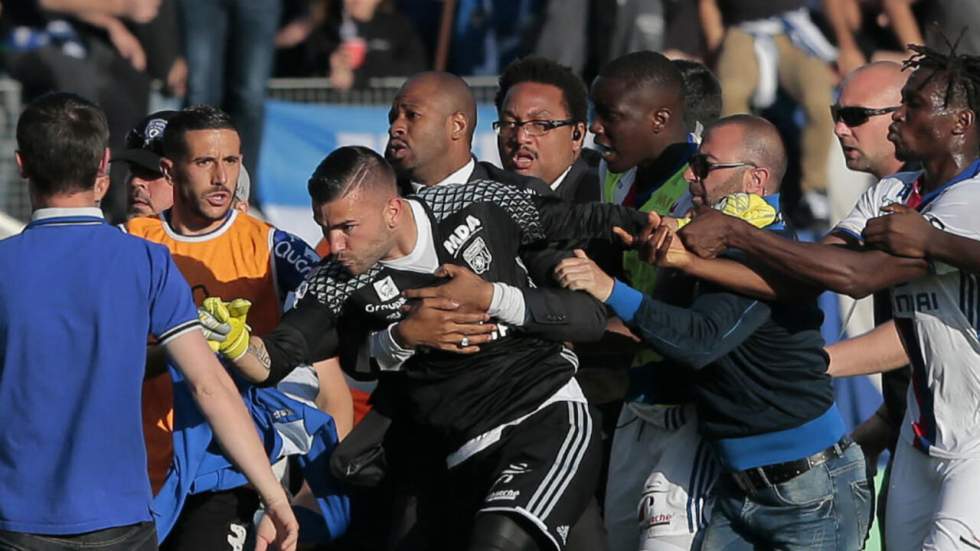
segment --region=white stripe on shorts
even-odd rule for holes
[[[568,432],[564,441],[556,456],[556,460],[529,501],[527,507],[529,513],[544,520],[552,510],[575,475],[588,447],[592,429],[592,420],[586,405],[582,403],[566,402],[570,423]]]

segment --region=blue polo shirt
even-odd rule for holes
[[[1,530],[45,534],[76,534],[151,520],[151,498],[141,426],[140,392],[145,366],[147,336],[153,334],[163,343],[199,326],[190,290],[166,248],[123,233],[105,222],[98,208],[79,209],[38,209],[24,232],[0,242],[0,524]]]

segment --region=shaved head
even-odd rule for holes
[[[389,115],[389,141],[384,155],[399,175],[424,185],[434,185],[462,167],[470,161],[472,140],[477,120],[476,103],[470,88],[462,79],[449,73],[432,71],[420,73],[410,78],[400,89],[393,102]]]
[[[872,115],[858,124],[849,125],[842,120],[834,121],[834,132],[839,142],[847,165],[851,170],[869,173],[880,179],[901,169],[902,163],[896,159],[894,144],[887,139],[888,128],[892,121],[891,112],[881,111],[876,115]],[[851,72],[843,81],[837,104],[842,108],[853,108],[879,110],[895,108],[901,104],[901,91],[909,77],[909,72],[903,71],[900,64],[882,61],[865,65]]]
[[[758,167],[769,169],[771,174],[766,192],[770,194],[778,190],[786,171],[787,163],[785,147],[777,129],[772,123],[761,117],[745,114],[737,114],[719,119],[706,130],[704,140],[708,140],[711,133],[726,127],[736,127],[741,131],[740,150],[737,154],[740,160],[753,163]]]
[[[847,75],[841,84],[842,96],[847,96],[855,102],[867,107],[877,108],[898,105],[901,99],[901,90],[908,78],[910,72],[903,72],[900,64],[888,61],[878,61],[859,67]]]
[[[402,87],[399,95],[411,89],[413,92],[428,91],[444,116],[460,113],[464,115],[469,124],[468,129],[471,140],[477,123],[477,113],[476,102],[471,89],[462,78],[451,73],[438,71],[431,71],[417,74],[409,79]]]

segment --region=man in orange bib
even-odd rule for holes
[[[240,137],[228,115],[207,105],[183,109],[168,122],[164,137],[161,170],[174,189],[174,206],[154,216],[132,218],[123,227],[129,233],[168,247],[178,267],[191,286],[198,306],[208,297],[245,298],[252,302],[247,321],[258,335],[275,328],[289,296],[320,259],[313,249],[297,237],[232,208],[242,159]],[[235,549],[240,539],[243,543],[258,502],[253,490],[241,488],[190,496],[178,522],[164,543],[164,549]],[[173,390],[169,374],[163,373],[145,381],[143,392],[144,431],[148,450],[148,468],[154,491],[160,488],[170,468],[173,449]],[[316,375],[307,370],[306,381],[318,380],[321,387],[329,389],[327,410],[334,416],[340,435],[349,430],[351,416],[350,395],[335,359],[316,364]]]

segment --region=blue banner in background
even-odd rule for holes
[[[258,197],[272,223],[303,238],[312,244],[319,240],[320,231],[313,222],[306,188],[308,179],[321,160],[337,147],[348,145],[363,145],[382,153],[387,142],[388,106],[363,106],[308,104],[278,101],[266,101],[265,123],[258,167]],[[474,154],[480,159],[499,164],[495,134],[490,125],[496,118],[496,111],[493,105],[481,103],[478,107],[478,123],[473,146]]]

